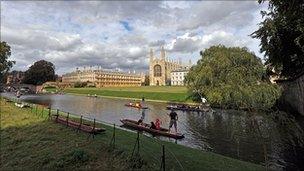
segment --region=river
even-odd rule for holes
[[[300,123],[279,114],[275,115],[263,113],[251,113],[243,111],[227,110],[221,110],[217,109],[213,112],[202,113],[192,112],[177,112],[179,117],[178,126],[178,130],[185,135],[185,138],[176,142],[176,143],[191,147],[210,151],[227,156],[242,160],[260,164],[276,169],[280,168],[291,169],[303,169],[304,153],[303,146],[300,145],[303,143],[303,118]],[[110,123],[121,125],[120,119],[127,118],[137,120],[143,115],[140,110],[123,106],[130,101],[125,99],[105,98],[97,97],[99,98],[71,95],[58,95],[53,94],[49,95],[25,95],[21,97],[23,101],[51,106],[53,109],[57,109],[76,114],[98,119]],[[145,112],[145,117],[144,122],[155,121],[157,118],[161,120],[163,127],[168,127],[169,117],[165,114],[170,111],[165,110],[166,103],[146,102],[146,104],[150,109]],[[3,93],[1,96],[12,97],[12,94]],[[172,141],[172,139],[162,138],[164,140]]]

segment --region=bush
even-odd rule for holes
[[[74,88],[81,88],[86,86],[87,84],[87,82],[75,82],[74,84]]]

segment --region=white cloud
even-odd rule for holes
[[[256,2],[228,1],[194,1],[190,2],[184,1],[118,1],[103,1],[99,2],[91,1],[57,1],[5,2],[1,1],[1,38],[12,46],[12,59],[18,61],[14,68],[25,70],[28,65],[39,59],[44,59],[53,62],[60,74],[80,66],[91,65],[99,65],[105,68],[128,70],[148,70],[148,49],[153,48],[158,52],[160,46],[165,45],[171,57],[182,57],[185,61],[191,58],[198,59],[199,51],[212,45],[221,44],[229,46],[247,46],[258,54],[258,41],[251,39],[248,35],[256,29],[256,25],[260,20],[259,10],[261,9]],[[127,22],[132,30],[126,30],[121,21]]]

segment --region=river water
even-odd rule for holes
[[[302,144],[303,142],[303,118],[298,122],[280,114],[252,113],[241,111],[216,109],[214,112],[201,113],[191,112],[177,112],[179,117],[178,126],[178,131],[184,134],[185,138],[181,140],[177,140],[177,143],[199,149],[211,151],[220,154],[242,160],[260,164],[276,169],[283,168],[285,169],[300,170],[304,168],[304,152]],[[121,125],[120,119],[127,118],[137,120],[142,116],[142,111],[124,106],[130,100],[98,97],[99,98],[70,95],[53,95],[25,95],[21,97],[21,100],[28,102],[50,106],[54,109],[58,109],[75,114],[95,118],[110,123]],[[162,127],[168,127],[169,117],[165,114],[170,111],[165,110],[167,104],[154,102],[145,102],[150,109],[145,112],[145,117],[144,122],[154,121],[159,118],[162,122]],[[3,93],[1,96],[12,97],[12,94]],[[172,139],[166,138],[161,138],[164,140],[173,141]]]

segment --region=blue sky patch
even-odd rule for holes
[[[133,30],[129,24],[129,22],[125,21],[119,21],[120,24],[128,31],[132,31]]]

